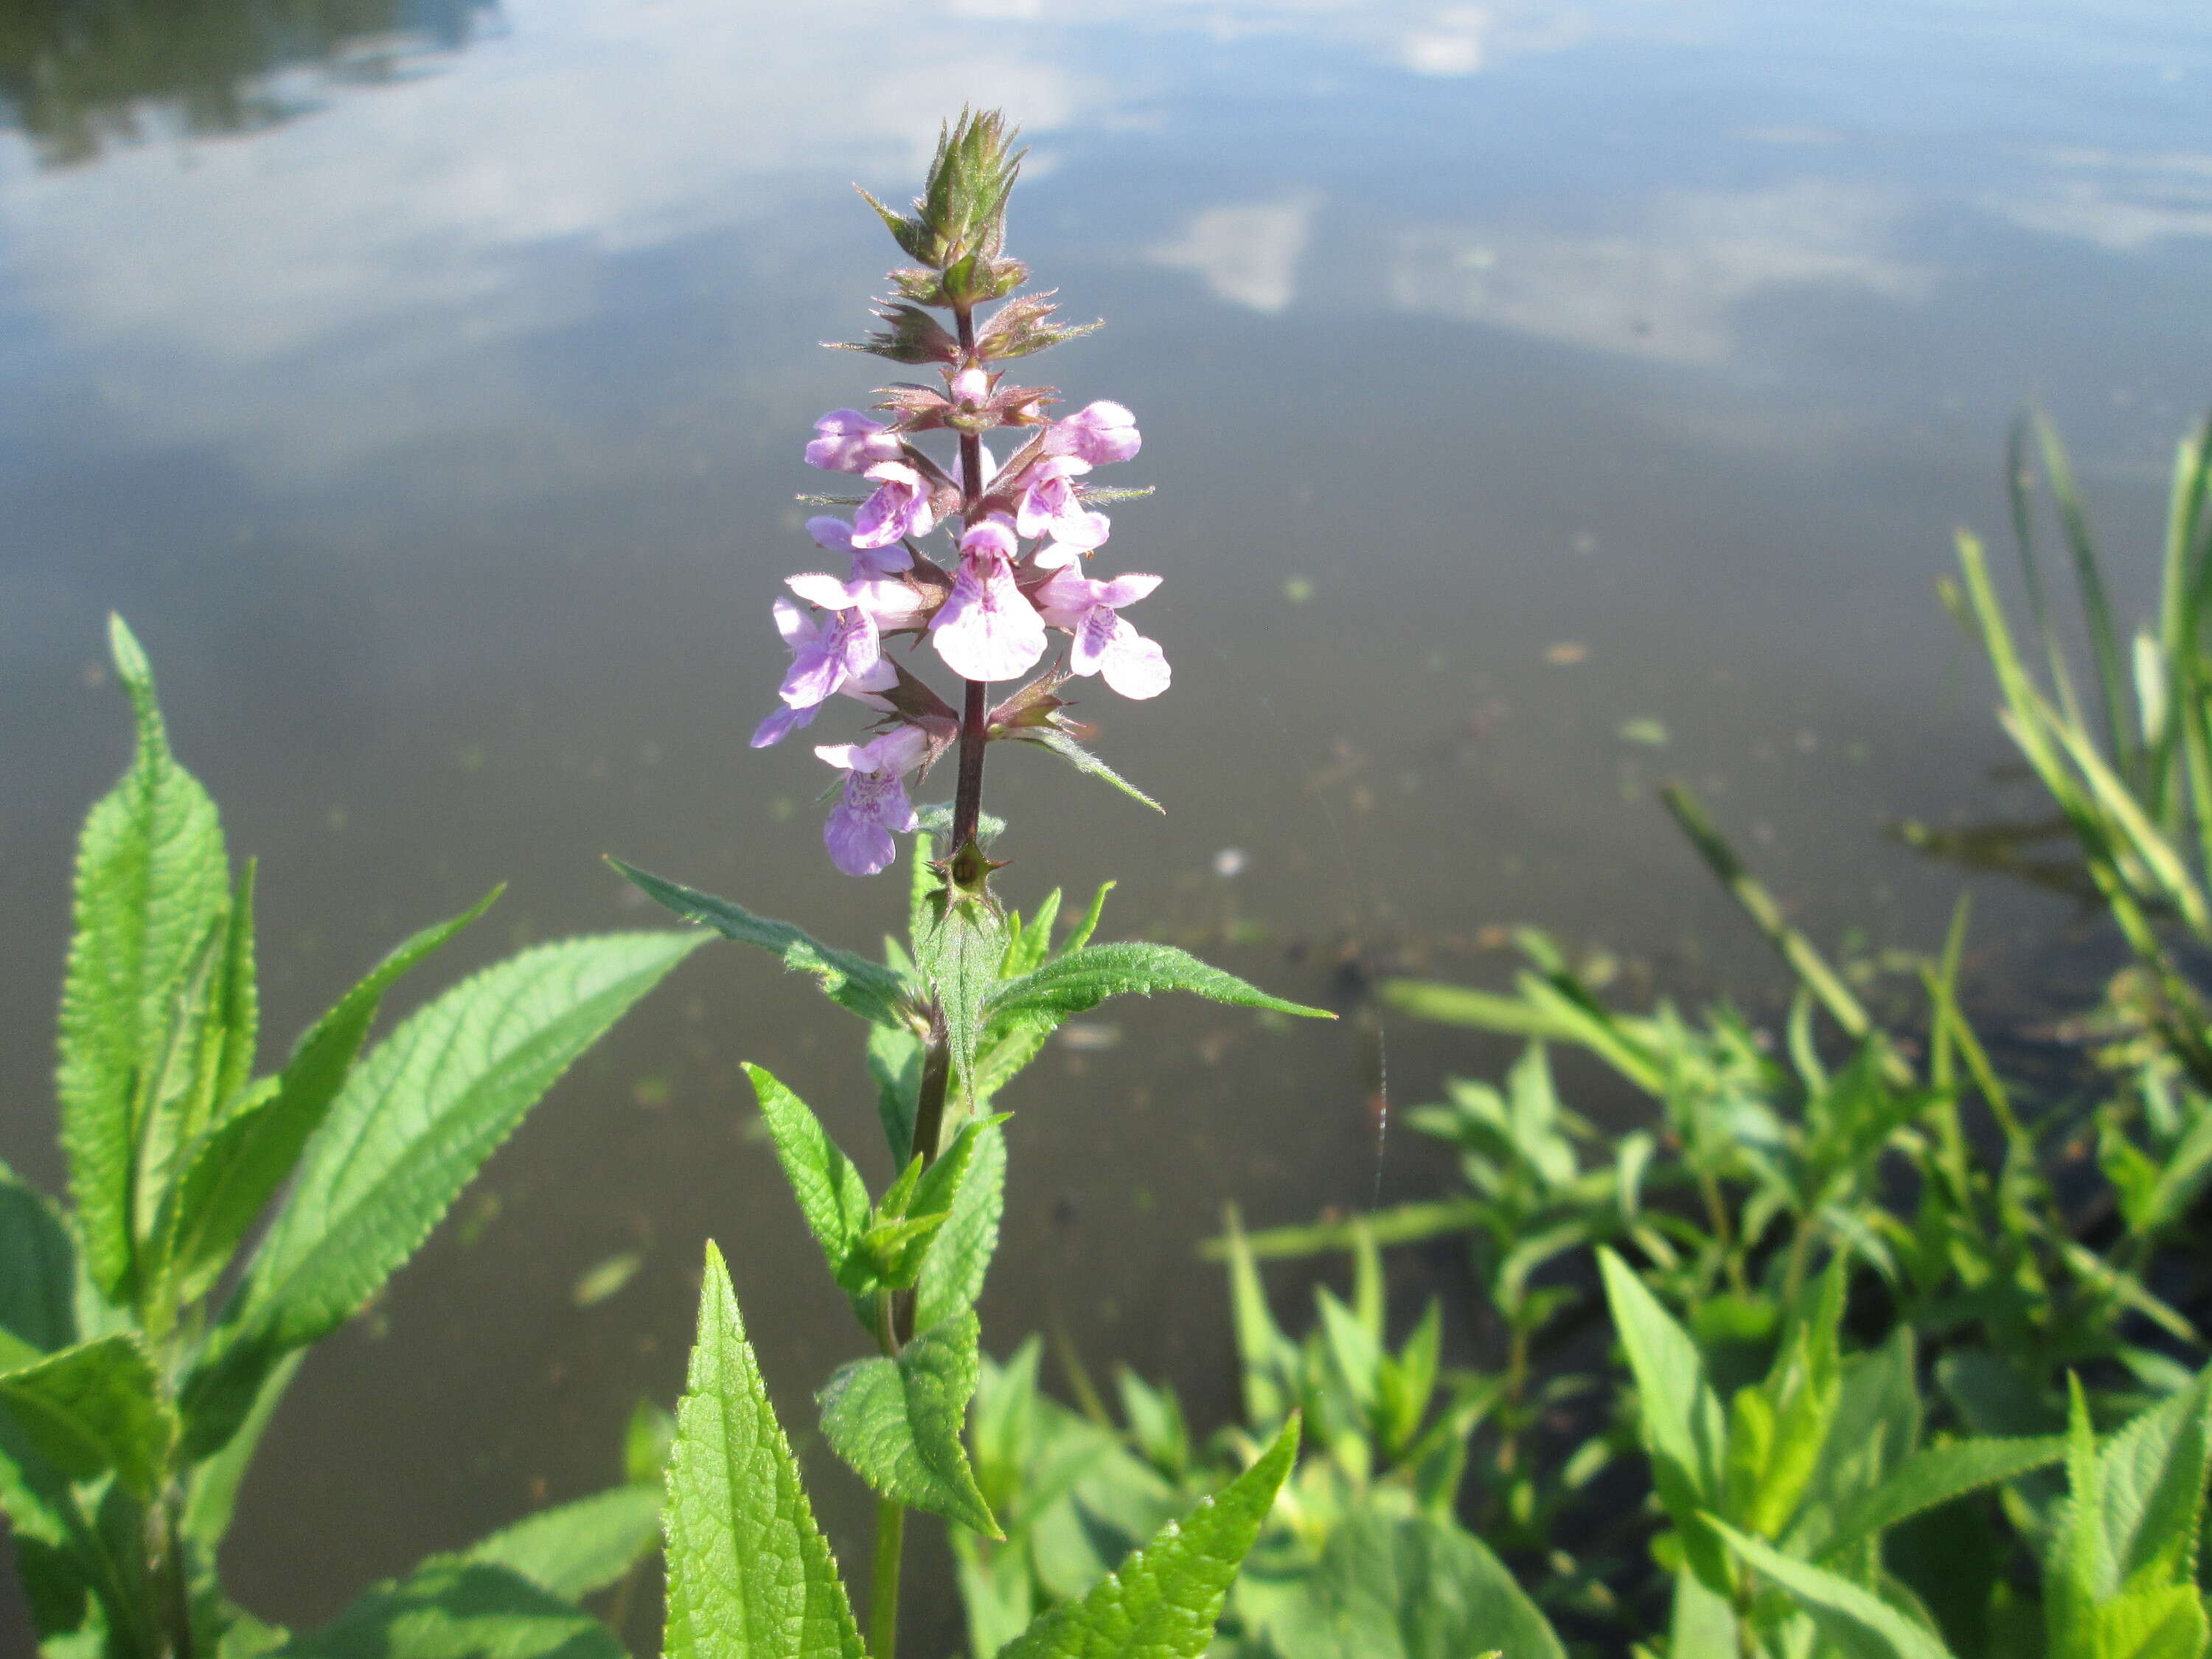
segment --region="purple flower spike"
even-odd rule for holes
[[[908,550],[896,542],[883,547],[861,548],[854,545],[853,524],[835,517],[824,515],[809,519],[805,526],[811,538],[823,550],[848,554],[852,559],[851,577],[854,581],[891,575],[912,568],[913,556]]]
[[[1079,552],[1097,547],[1106,542],[1111,526],[1105,514],[1085,509],[1070,480],[1091,470],[1091,464],[1070,455],[1046,458],[1032,469],[1017,510],[1017,526],[1021,535],[1033,537],[1052,536],[1059,547]]]
[[[842,799],[831,811],[824,826],[823,841],[835,863],[849,875],[873,875],[890,865],[897,854],[892,834],[910,831],[916,826],[916,815],[904,788],[904,776],[928,755],[928,738],[915,726],[902,725],[865,744],[818,745],[815,752],[823,760],[848,772]]]
[[[1000,517],[969,529],[962,538],[960,567],[951,594],[930,625],[933,640],[942,659],[965,679],[981,681],[1011,679],[1026,672],[1043,653],[1046,643],[1044,621],[1018,588],[1012,567],[1018,548],[1013,527]]]
[[[816,422],[817,437],[806,445],[804,457],[809,465],[825,470],[859,474],[877,463],[896,460],[902,453],[899,438],[886,432],[885,424],[853,410],[838,410]]]
[[[1075,568],[1060,568],[1036,590],[1036,597],[1044,621],[1073,635],[1070,667],[1079,675],[1102,673],[1108,685],[1120,695],[1140,701],[1158,696],[1168,689],[1172,674],[1161,647],[1119,616],[1119,610],[1146,597],[1161,583],[1160,576],[1132,573],[1103,582],[1082,576]]]
[[[863,476],[877,483],[878,488],[856,513],[853,526],[852,544],[857,550],[889,547],[908,535],[926,535],[935,523],[928,486],[916,470],[900,462],[888,460],[867,467]]]
[[[1072,455],[1092,465],[1130,460],[1139,452],[1142,440],[1131,411],[1119,404],[1103,400],[1092,403],[1072,416],[1054,423],[1045,439],[1046,453],[1053,455]]]

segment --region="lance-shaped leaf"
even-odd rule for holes
[[[965,1100],[974,1104],[974,1070],[977,1048],[987,1020],[988,1000],[997,984],[1008,940],[1007,927],[988,894],[957,894],[949,884],[925,899],[927,920],[915,940],[917,958],[941,1015],[952,1066]]]
[[[1790,1556],[1708,1516],[1707,1524],[1743,1561],[1786,1591],[1812,1620],[1827,1643],[1844,1659],[1952,1659],[1942,1642],[1879,1596],[1832,1572]]]
[[[699,1318],[668,1475],[665,1517],[668,1595],[663,1659],[864,1659],[862,1644],[827,1543],[815,1523],[787,1442],[774,1414],[720,1252],[708,1243]]]
[[[837,1370],[820,1395],[823,1431],[830,1444],[876,1492],[899,1503],[925,1510],[994,1539],[1004,1536],[977,1486],[962,1440],[966,1409],[977,1382],[979,1324],[972,1308],[921,1333],[893,1358],[878,1357],[853,1362]]]
[[[1082,1597],[1049,1610],[1001,1652],[1000,1659],[1197,1659],[1210,1645],[1222,1601],[1296,1457],[1299,1419],[1291,1418],[1262,1457],[1218,1496],[1206,1500],[1179,1522],[1172,1522]]]
[[[1694,1343],[1616,1254],[1601,1249],[1600,1263],[1613,1322],[1637,1382],[1642,1434],[1652,1464],[1655,1486],[1683,1539],[1692,1565],[1711,1588],[1722,1589],[1725,1572],[1700,1511],[1719,1498],[1727,1437],[1724,1415]]]
[[[2208,1474],[2212,1472],[2212,1368],[2205,1370],[2192,1386],[2133,1419],[2100,1452],[2106,1559],[2119,1583],[2130,1587],[2172,1584],[2194,1577]]]
[[[1186,992],[1222,1003],[1316,1018],[1334,1018],[1334,1014],[1273,996],[1175,946],[1133,942],[1094,945],[1065,953],[1030,974],[1001,983],[988,1000],[987,1012],[994,1018],[1032,1015],[1065,1018],[1084,1012],[1115,995],[1173,991]]]
[[[743,1067],[752,1084],[779,1160],[805,1218],[834,1275],[841,1275],[869,1223],[870,1204],[864,1182],[854,1163],[837,1146],[805,1103],[764,1068],[748,1063]]]
[[[126,1299],[134,1270],[129,1200],[143,1086],[158,1065],[178,988],[228,903],[227,860],[216,807],[198,782],[175,763],[168,747],[149,665],[120,617],[111,617],[111,646],[119,679],[131,699],[137,724],[135,757],[124,779],[91,809],[79,841],[71,944],[61,1008],[58,1084],[71,1189],[91,1278],[110,1301]]]
[[[1833,1533],[1819,1547],[1821,1559],[1832,1558],[1918,1514],[1975,1491],[2057,1462],[2064,1455],[2064,1440],[2057,1436],[2030,1438],[1978,1437],[1923,1449],[1911,1455],[1875,1487],[1856,1493],[1836,1514]]]
[[[471,977],[413,1015],[349,1074],[305,1155],[299,1178],[225,1317],[227,1331],[185,1391],[197,1451],[211,1450],[227,1439],[258,1378],[280,1354],[317,1340],[350,1316],[419,1246],[468,1181],[574,1060],[703,939],[696,935],[659,933],[600,935],[533,948]]]
[[[178,1432],[175,1415],[161,1395],[152,1362],[133,1335],[118,1333],[0,1372],[0,1403],[41,1456],[72,1480],[89,1480],[112,1469],[123,1487],[142,1500],[150,1495],[161,1478]]]
[[[273,1086],[240,1103],[195,1150],[178,1192],[172,1265],[188,1296],[203,1290],[209,1277],[220,1273],[263,1207],[290,1174],[351,1069],[386,993],[398,979],[484,913],[502,890],[495,888],[468,911],[412,934],[351,988],[305,1033]]]
[[[1006,1158],[1004,1133],[996,1120],[974,1125],[970,1164],[952,1201],[951,1211],[923,1260],[916,1285],[915,1327],[924,1332],[975,1308],[998,1242],[1003,1206]]]
[[[871,1023],[911,1028],[910,988],[890,969],[858,956],[825,945],[794,925],[757,916],[735,903],[654,876],[610,857],[608,863],[652,899],[678,915],[735,940],[777,953],[789,969],[813,975],[830,1000]]]
[[[613,1584],[655,1547],[659,1540],[661,1496],[659,1486],[632,1483],[539,1511],[483,1540],[465,1553],[469,1561],[510,1569],[551,1595],[574,1600]]]
[[[324,1629],[288,1640],[270,1659],[625,1659],[623,1648],[605,1624],[503,1566],[448,1559],[428,1561],[410,1575],[367,1592]]]

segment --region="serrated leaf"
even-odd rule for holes
[[[303,1158],[300,1176],[224,1318],[228,1333],[184,1389],[197,1452],[222,1444],[252,1383],[280,1354],[317,1340],[345,1321],[413,1254],[471,1178],[570,1064],[703,939],[698,935],[654,933],[592,936],[536,947],[475,975],[415,1013],[349,1073]]]
[[[605,1624],[507,1568],[464,1559],[432,1559],[402,1579],[380,1585],[356,1600],[328,1626],[285,1642],[271,1659],[625,1659],[622,1647]]]
[[[1332,1013],[1269,995],[1232,975],[1209,965],[1176,947],[1151,943],[1128,942],[1090,946],[1062,954],[1035,971],[1002,984],[990,995],[986,1010],[992,1018],[1035,1016],[1064,1019],[1085,1012],[1114,996],[1170,991],[1186,992],[1218,1002],[1310,1018],[1334,1018]]]
[[[1915,1516],[1986,1486],[2001,1482],[2058,1461],[2064,1454],[2064,1441],[2056,1436],[2027,1439],[1975,1438],[1923,1449],[1905,1460],[1876,1486],[1856,1493],[1837,1511],[1832,1534],[1820,1545],[1820,1559],[1833,1557]]]
[[[1049,1610],[1001,1652],[1000,1659],[1198,1659],[1212,1641],[1221,1604],[1295,1460],[1299,1429],[1293,1415],[1263,1455],[1218,1496],[1203,1501],[1179,1522],[1171,1522],[1138,1552],[1080,1598]]]
[[[752,1084],[784,1173],[803,1214],[834,1275],[841,1274],[869,1222],[869,1201],[864,1182],[854,1164],[836,1145],[806,1104],[764,1068],[748,1063],[743,1067]]]
[[[2133,1592],[2099,1606],[2095,1611],[2094,1659],[2200,1659],[2212,1642],[2212,1629],[2203,1598],[2192,1584],[2171,1584],[2160,1589]]]
[[[2119,1584],[2130,1588],[2169,1584],[2194,1576],[2208,1474],[2212,1472],[2212,1368],[2208,1368],[2191,1388],[2136,1417],[2114,1435],[2099,1454],[2106,1557]]]
[[[698,1325],[668,1476],[665,1525],[668,1589],[664,1659],[865,1659],[862,1644],[827,1543],[815,1523],[789,1446],[772,1410],[719,1249],[708,1243]]]
[[[1004,1133],[996,1121],[976,1125],[969,1170],[952,1202],[951,1212],[923,1261],[916,1286],[916,1328],[926,1331],[975,1308],[997,1244],[1003,1207],[1006,1157]]]
[[[650,897],[679,916],[735,940],[777,953],[789,970],[811,975],[830,1000],[871,1023],[911,1029],[910,988],[889,968],[852,953],[825,945],[794,925],[757,916],[732,902],[659,878],[611,858],[607,862]]]
[[[221,1272],[267,1201],[289,1176],[350,1071],[386,993],[398,980],[483,914],[502,890],[495,889],[469,910],[410,935],[349,990],[304,1034],[270,1091],[240,1107],[198,1146],[189,1162],[178,1196],[179,1224],[172,1260],[187,1297],[204,1289],[206,1278]]]
[[[4,1164],[0,1164],[0,1330],[42,1352],[69,1347],[76,1340],[73,1299],[76,1270],[76,1249],[65,1224],[43,1195],[17,1179]]]
[[[869,1029],[866,1053],[866,1067],[876,1084],[878,1115],[892,1158],[902,1164],[909,1157],[926,1049],[924,1041],[912,1031],[873,1024]]]
[[[1028,726],[1007,732],[1006,736],[1039,746],[1063,759],[1081,773],[1099,778],[1131,799],[1157,812],[1164,813],[1164,808],[1158,801],[1126,780],[1102,759],[1064,732],[1050,726]]]
[[[574,1601],[616,1583],[659,1544],[662,1495],[655,1486],[631,1483],[542,1510],[481,1540],[465,1553],[468,1561],[507,1568],[552,1595]]]
[[[1694,1343],[1616,1254],[1601,1248],[1598,1256],[1613,1319],[1638,1384],[1641,1432],[1651,1460],[1655,1486],[1690,1550],[1692,1561],[1710,1586],[1720,1588],[1721,1571],[1711,1539],[1705,1536],[1700,1512],[1719,1497],[1726,1441],[1725,1419]]]
[[[1811,1619],[1841,1659],[1952,1659],[1942,1642],[1873,1593],[1822,1568],[1796,1559],[1708,1516],[1706,1523],[1739,1558],[1786,1591]]]
[[[876,1357],[849,1363],[835,1372],[820,1395],[823,1431],[830,1446],[874,1491],[897,1502],[929,1511],[993,1539],[1004,1537],[976,1484],[962,1440],[967,1406],[976,1388],[979,1325],[972,1308],[920,1334],[893,1358]]]
[[[178,1431],[174,1412],[162,1398],[153,1363],[133,1335],[118,1334],[51,1354],[0,1374],[0,1407],[3,1407],[40,1455],[71,1480],[89,1480],[112,1469],[124,1488],[143,1500],[150,1495],[163,1474]]]
[[[1508,1659],[1565,1659],[1565,1651],[1545,1616],[1518,1587],[1509,1571],[1480,1540],[1453,1523],[1425,1517],[1392,1518],[1364,1509],[1353,1514],[1331,1534],[1317,1566],[1304,1585],[1297,1610],[1270,1626],[1270,1640],[1283,1659],[1463,1659],[1487,1650],[1498,1650]]]
[[[939,1012],[954,1074],[967,1105],[975,1105],[975,1061],[987,1018],[988,1000],[999,981],[999,968],[1006,948],[1007,931],[988,895],[963,896],[948,887],[928,896],[929,920],[916,940],[917,957]]]
[[[149,666],[141,647],[119,617],[111,617],[111,646],[119,679],[131,701],[137,740],[130,771],[89,812],[78,842],[71,943],[61,1006],[58,1085],[74,1203],[91,1279],[112,1302],[129,1299],[134,1266],[129,1200],[140,1119],[139,1097],[160,1056],[177,988],[228,902],[227,860],[216,806],[198,781],[176,764],[169,750]]]

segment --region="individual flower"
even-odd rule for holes
[[[862,476],[877,483],[878,488],[858,509],[852,526],[852,545],[858,550],[886,547],[908,535],[926,535],[936,522],[928,485],[916,469],[897,461],[884,461],[867,467]]]
[[[822,608],[829,614],[820,618],[801,612],[787,599],[776,599],[774,611],[779,629],[794,658],[778,692],[783,702],[794,708],[815,706],[834,693],[847,678],[871,669],[881,656],[880,635],[873,617],[855,599],[848,585],[823,574],[811,573],[789,578],[787,584],[799,598]]]
[[[1016,522],[1019,534],[1028,537],[1052,537],[1058,546],[1078,552],[1103,545],[1111,528],[1107,514],[1085,509],[1070,479],[1091,471],[1091,464],[1070,455],[1048,456],[1027,471],[1028,481],[1017,507]]]
[[[852,875],[872,875],[890,865],[897,854],[892,834],[910,831],[916,826],[916,813],[905,791],[904,776],[927,758],[931,740],[918,726],[902,724],[864,744],[817,745],[816,754],[825,762],[848,772],[842,798],[829,816],[823,832],[825,845],[837,866]]]
[[[839,409],[816,422],[817,437],[805,446],[805,458],[808,464],[824,470],[859,474],[878,463],[897,460],[902,453],[902,441],[882,423],[856,410]]]
[[[1046,454],[1073,456],[1093,465],[1129,460],[1139,452],[1142,440],[1131,411],[1116,403],[1100,400],[1051,425],[1044,439]]]
[[[913,568],[913,555],[897,541],[881,546],[861,547],[855,544],[854,526],[848,521],[824,514],[806,520],[805,527],[811,538],[823,550],[848,553],[852,560],[850,575],[854,580],[891,575]]]
[[[1044,621],[1018,586],[1012,567],[1018,548],[1013,526],[1000,516],[969,528],[962,538],[960,566],[951,594],[930,624],[935,646],[945,663],[965,679],[981,681],[1010,679],[1024,673],[1042,655],[1046,643]]]
[[[883,694],[897,689],[898,672],[889,659],[880,657],[875,665],[863,673],[849,677],[837,687],[837,694],[852,698],[880,713],[892,712],[893,703]],[[750,742],[752,748],[772,746],[793,732],[810,725],[823,705],[817,702],[800,708],[781,704],[756,728]]]
[[[1069,666],[1079,675],[1102,673],[1108,685],[1120,695],[1139,700],[1154,697],[1169,688],[1171,672],[1160,647],[1118,615],[1120,610],[1149,595],[1163,579],[1153,574],[1126,574],[1107,582],[1084,577],[1077,568],[1062,568],[1035,591],[1035,599],[1044,621],[1073,636]]]

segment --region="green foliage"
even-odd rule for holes
[[[1079,1598],[1047,1613],[1003,1651],[1002,1659],[1197,1659],[1213,1642],[1215,1620],[1241,1560],[1250,1548],[1296,1456],[1299,1426],[1293,1417],[1261,1457],[1217,1497],[1205,1500],[1180,1522],[1169,1524],[1139,1552]]]
[[[863,1659],[861,1640],[827,1544],[815,1523],[790,1449],[773,1412],[719,1249],[708,1243],[698,1322],[667,1480],[665,1540],[668,1580],[664,1659]]]
[[[1517,1587],[1510,1573],[1483,1542],[1453,1524],[1424,1515],[1390,1519],[1370,1510],[1348,1518],[1331,1536],[1316,1568],[1269,1625],[1269,1638],[1282,1659],[1458,1659],[1494,1650],[1506,1659],[1565,1659],[1565,1651],[1549,1622]]]
[[[573,1601],[615,1584],[658,1546],[661,1520],[661,1496],[657,1467],[650,1481],[620,1486],[532,1515],[479,1542],[466,1553],[470,1561],[508,1569],[550,1594]]]
[[[510,1569],[489,1564],[456,1560],[428,1562],[408,1577],[373,1589],[320,1631],[287,1642],[275,1650],[273,1659],[624,1659],[623,1649],[605,1625]]]
[[[0,1492],[42,1650],[52,1659],[167,1659],[187,1651],[248,1659],[286,1638],[222,1595],[215,1562],[247,1468],[305,1348],[349,1316],[410,1256],[477,1169],[582,1049],[700,941],[680,934],[616,936],[544,946],[485,970],[417,1012],[364,1060],[361,1052],[385,994],[399,977],[480,914],[484,905],[408,939],[314,1024],[276,1075],[254,1077],[259,1030],[252,863],[233,884],[213,803],[171,754],[144,653],[118,620],[111,643],[137,726],[130,770],[91,810],[80,843],[58,1084],[74,1203],[68,1215],[0,1170]],[[541,1578],[536,1589],[502,1565],[441,1562],[371,1594],[328,1629],[285,1645],[294,1654],[549,1655],[582,1659],[617,1651],[607,1631],[552,1593],[579,1593],[653,1537],[655,1495],[632,1490],[537,1518],[486,1548]],[[241,1273],[238,1253],[265,1218],[266,1231]],[[218,1315],[206,1301],[224,1283],[235,1286]]]
[[[878,1357],[852,1362],[835,1372],[821,1394],[823,1432],[830,1447],[876,1492],[896,1502],[932,1512],[994,1539],[1003,1535],[975,1482],[961,1438],[966,1411],[977,1383],[979,1324],[972,1309],[918,1334],[892,1358]]]
[[[1310,1018],[1330,1018],[1331,1013],[1273,996],[1172,946],[1141,942],[1087,946],[1061,954],[1042,966],[1006,981],[991,993],[985,1011],[995,1019],[1048,1015],[1063,1019],[1085,1012],[1115,995],[1185,991],[1218,1002]]]

